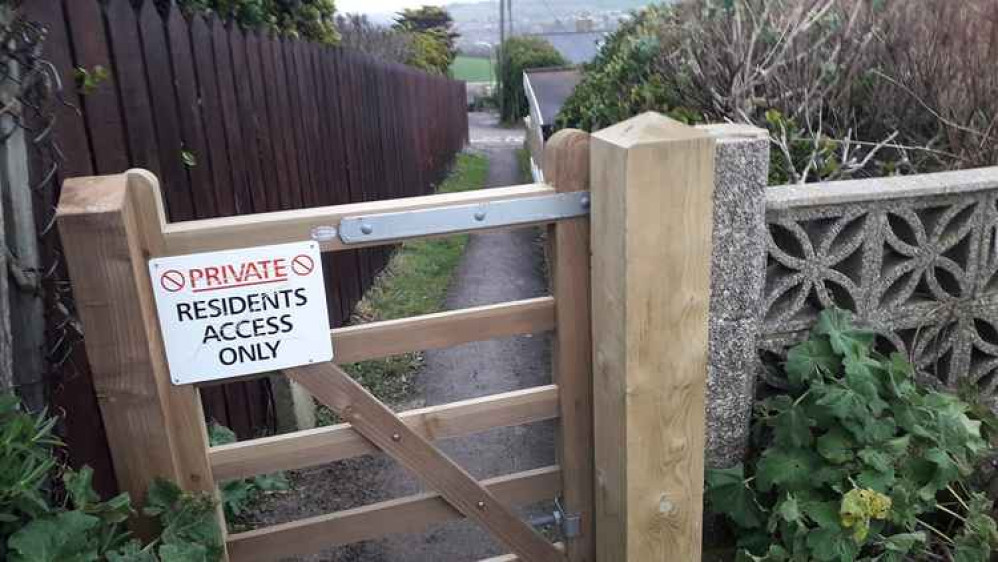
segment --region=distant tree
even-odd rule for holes
[[[408,8],[398,13],[395,23],[395,27],[418,32],[423,32],[431,30],[440,29],[451,33],[453,26],[453,19],[445,7],[425,5],[419,8]]]
[[[383,60],[405,64],[411,64],[415,47],[413,38],[411,33],[371,23],[365,15],[356,14],[336,15],[336,25],[341,37],[340,45],[347,48],[363,52]]]
[[[432,68],[445,75],[457,54],[456,40],[459,35],[453,28],[453,19],[448,11],[442,7],[425,5],[419,8],[410,8],[398,13],[393,27],[398,30],[425,35],[416,41],[422,45],[424,58],[431,63]]]
[[[529,109],[523,87],[523,72],[527,69],[563,66],[569,63],[548,41],[537,37],[519,36],[508,39],[499,49],[500,71],[499,95],[500,99],[500,116],[502,121],[508,123],[517,121],[527,115]]]
[[[178,6],[187,11],[198,11],[211,12],[226,20],[235,20],[245,27],[267,29],[328,44],[338,43],[339,37],[334,21],[335,11],[335,0],[177,0]],[[161,4],[169,0],[156,0]]]

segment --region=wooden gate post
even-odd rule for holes
[[[553,381],[559,388],[559,403],[558,462],[562,469],[562,506],[568,516],[579,516],[578,536],[566,537],[566,552],[571,562],[591,562],[595,561],[593,525],[592,347],[590,325],[590,229],[588,216],[576,219],[560,221],[549,226],[549,240],[551,251],[551,288],[556,300],[556,314],[552,353]],[[589,190],[589,156],[590,134],[577,130],[561,130],[546,143],[543,159],[545,180],[560,193]]]
[[[147,259],[162,254],[164,218],[157,179],[149,172],[132,169],[125,174],[71,179],[65,182],[57,211],[58,224],[73,286],[74,297],[85,332],[85,343],[119,487],[128,492],[136,504],[142,503],[150,483],[157,477],[169,479],[189,491],[216,491],[207,458],[207,435],[198,389],[192,386],[178,387],[170,383],[148,270]],[[139,533],[149,533],[149,525],[139,525]]]
[[[597,559],[602,562],[699,561],[701,553],[705,399],[707,367],[709,279],[711,250],[714,141],[707,134],[660,115],[648,112],[593,134],[591,147],[595,450]]]

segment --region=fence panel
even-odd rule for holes
[[[63,177],[119,173],[128,168],[147,168],[160,178],[169,220],[178,221],[428,194],[466,138],[465,103],[453,103],[463,84],[336,48],[246,31],[218,19],[183,15],[172,2],[117,0],[34,0],[26,4],[27,15],[50,28],[44,49],[60,74],[75,109],[60,110],[53,134],[63,149],[59,172],[49,179],[53,206]],[[243,437],[253,436],[273,421],[265,380],[204,389],[206,415],[231,426]],[[326,261],[332,325],[341,325],[390,255],[382,249],[344,252]],[[78,395],[87,397],[73,406],[74,416],[98,416],[84,357],[72,362],[74,374],[61,373]],[[107,71],[107,78],[85,86],[72,84],[78,67],[96,77],[99,66]],[[72,443],[98,452],[84,455],[89,463],[102,456],[103,436],[89,430],[93,443]],[[61,260],[56,246],[50,249],[50,263]]]

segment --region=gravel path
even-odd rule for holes
[[[549,336],[539,335],[480,342],[424,353],[424,364],[417,376],[417,391],[407,408],[439,404],[550,383]],[[294,485],[291,491],[266,499],[245,522],[256,528],[416,493],[424,489],[407,471],[383,455],[372,455],[289,473]],[[444,308],[455,309],[547,295],[542,248],[535,228],[512,231],[472,235],[451,286]],[[476,560],[506,552],[488,534],[463,521],[434,527],[424,534],[391,536],[384,539],[329,549],[316,555],[294,559],[311,562],[443,562]],[[478,479],[554,464],[554,425],[547,422],[512,428],[503,428],[470,436],[439,442],[442,449]],[[500,127],[494,114],[476,112],[469,115],[471,149],[488,157],[490,166],[486,187],[498,187],[522,183],[515,152],[523,143],[523,129]],[[534,506],[524,517],[550,511],[550,506]]]
[[[479,342],[425,353],[425,365],[417,377],[418,386],[427,406],[550,383],[549,339],[545,334]],[[471,237],[464,257],[456,273],[445,307],[455,309],[534,297],[548,294],[543,267],[543,251],[534,228],[476,235]],[[464,438],[446,440],[442,445],[443,450],[476,477],[485,478],[544,466],[554,463],[554,433],[552,423],[498,429]],[[460,522],[441,526],[424,535],[395,537],[382,542],[383,561],[434,562],[475,560],[503,553],[487,534],[470,523]],[[495,143],[481,149],[491,161],[487,187],[497,187],[521,183],[515,151],[517,145],[502,146]],[[396,469],[391,481],[392,495],[411,494],[421,489],[400,469]]]

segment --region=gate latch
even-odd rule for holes
[[[577,513],[566,513],[561,503],[560,498],[555,498],[555,509],[550,515],[535,517],[530,520],[531,525],[537,527],[552,525],[558,528],[564,538],[573,538],[578,537],[581,533],[581,515]]]

